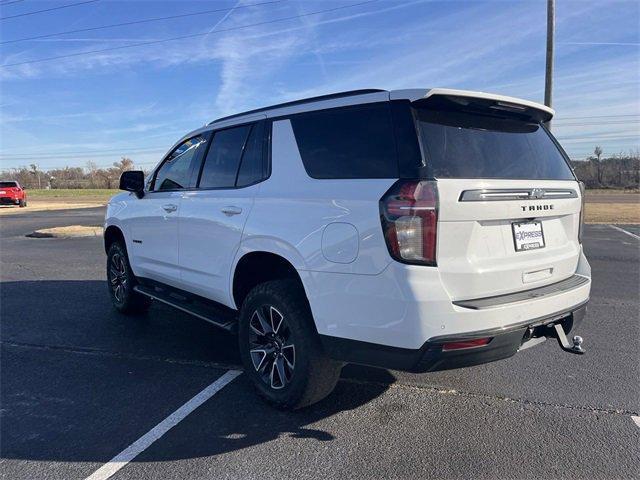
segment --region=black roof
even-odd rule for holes
[[[216,119],[208,124],[209,125],[220,121],[227,120],[246,115],[269,111],[275,109],[326,100],[373,93],[383,92],[386,90],[378,89],[362,89],[358,90],[355,90],[317,96],[278,104],[247,111]]]

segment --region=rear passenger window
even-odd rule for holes
[[[253,126],[249,135],[242,158],[236,185],[239,187],[250,185],[259,181],[263,178],[263,150],[264,128],[264,122],[259,122]]]
[[[240,161],[247,137],[251,128],[251,124],[238,127],[231,128],[215,132],[213,139],[203,166],[199,184],[199,188],[233,188],[235,185],[236,177]]]
[[[294,116],[290,119],[305,169],[311,177],[323,179],[380,178],[398,178],[398,168],[393,127],[388,103],[378,103],[345,108],[340,108],[307,113]]]
[[[204,135],[199,135],[184,142],[174,149],[161,166],[156,173],[153,190],[157,191],[182,189],[191,187],[191,178],[193,166],[197,164],[202,152],[206,139]]]

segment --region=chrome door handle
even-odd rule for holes
[[[174,204],[165,204],[167,205],[163,205],[162,207],[165,211],[169,213],[174,212],[177,210],[178,206]]]
[[[237,215],[242,213],[242,208],[235,206],[226,206],[221,209],[222,213],[223,213],[228,216]]]

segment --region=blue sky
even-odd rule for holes
[[[447,87],[490,91],[543,102],[546,19],[546,1],[379,1],[356,5],[364,0],[338,1],[257,0],[229,1],[126,1],[101,0],[48,12],[0,20],[0,42],[58,32],[216,9],[226,11],[0,45],[0,65],[19,64],[0,68],[0,161],[3,169],[36,163],[43,169],[67,166],[85,166],[89,160],[106,167],[126,154],[143,168],[151,168],[179,136],[219,116],[287,100],[357,88],[384,88]],[[557,1],[556,60],[554,107],[558,112],[553,130],[572,158],[585,158],[598,143],[608,154],[640,148],[640,1]],[[0,18],[75,3],[82,0],[0,0]],[[189,38],[130,48],[117,47],[194,34]],[[43,62],[33,61],[58,56],[67,57]],[[305,15],[330,8],[331,12]]]

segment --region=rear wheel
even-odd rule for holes
[[[125,246],[119,242],[113,242],[109,248],[107,259],[107,276],[109,292],[114,306],[119,312],[127,314],[140,313],[146,311],[149,307],[151,302],[149,298],[134,291],[133,289],[136,283],[135,277],[130,267]]]
[[[19,204],[18,204],[20,208],[26,207],[27,205],[26,200],[22,199],[23,200],[19,200]]]
[[[320,401],[333,390],[339,378],[342,364],[327,357],[322,350],[316,333],[312,327],[312,318],[304,293],[297,282],[290,280],[275,280],[258,285],[248,294],[241,308],[239,328],[239,341],[242,360],[246,371],[251,378],[259,394],[270,403],[280,408],[297,409]]]

